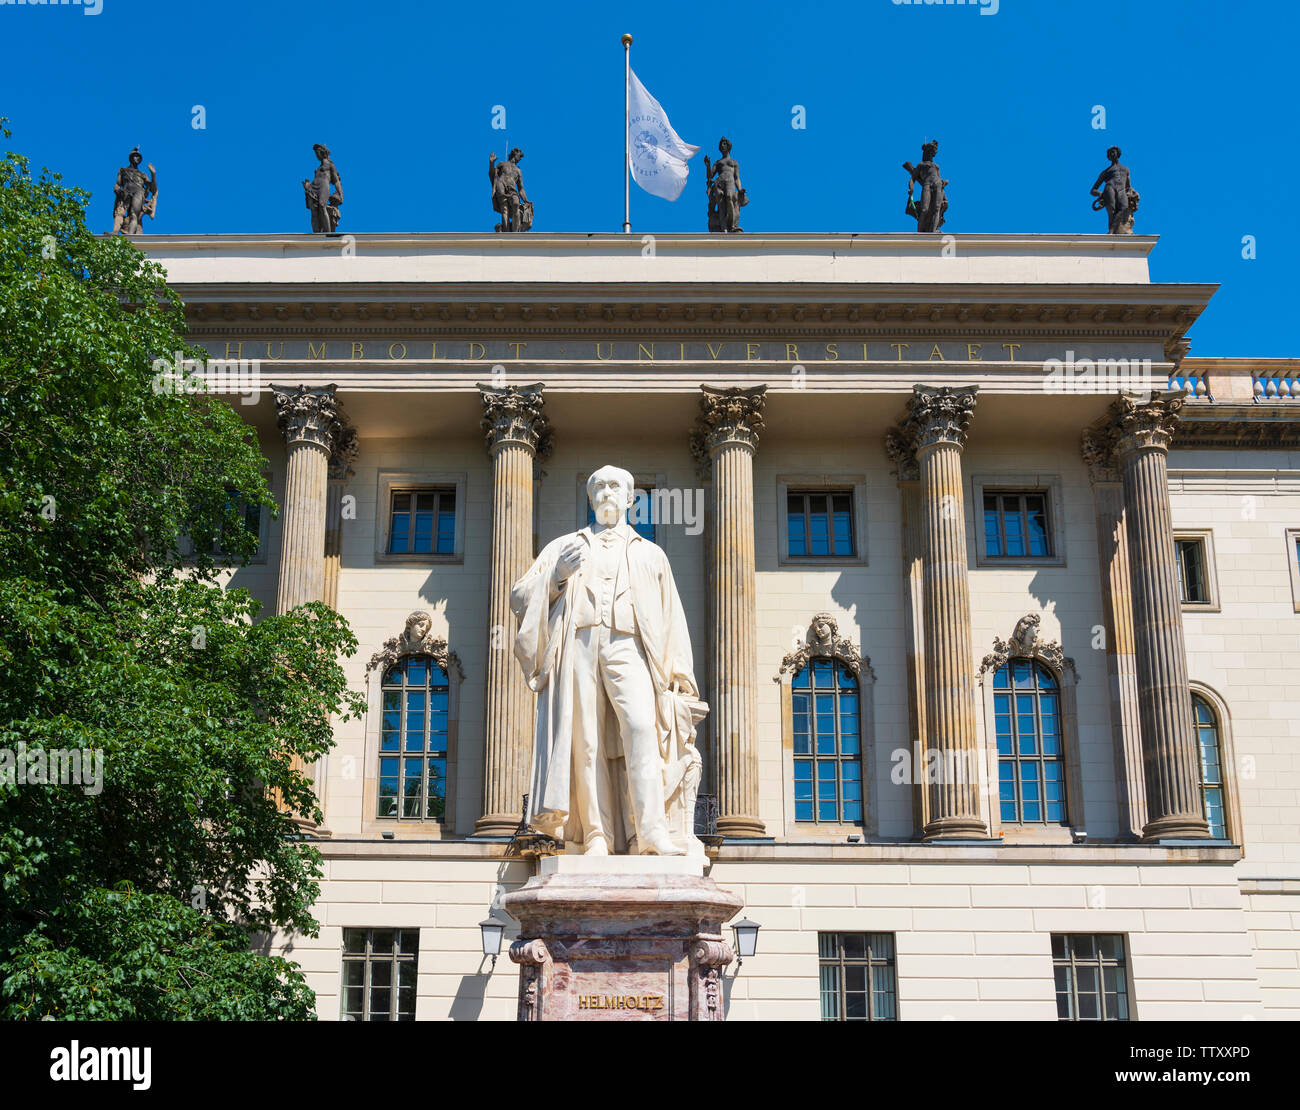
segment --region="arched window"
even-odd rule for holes
[[[863,793],[858,680],[847,665],[839,659],[813,658],[792,677],[792,688],[795,820],[801,822],[861,824],[863,820]]]
[[[1212,836],[1221,839],[1228,838],[1225,802],[1225,785],[1222,753],[1217,715],[1208,700],[1198,694],[1192,694],[1192,701],[1194,722],[1199,750],[1200,785],[1203,809]]]
[[[449,702],[449,681],[447,671],[428,655],[408,655],[385,670],[381,693],[382,698],[377,817],[419,820],[440,819],[445,815],[447,770]]]
[[[1061,718],[1061,700],[1058,680],[1046,666],[1030,658],[1011,658],[994,671],[994,722],[998,757],[1000,818],[1005,823],[1065,824],[1067,820],[1065,770]]]

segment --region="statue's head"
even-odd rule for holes
[[[1121,156],[1121,149],[1117,146],[1113,146],[1108,149],[1107,154],[1108,159],[1113,162],[1118,162]]]
[[[633,475],[624,469],[607,465],[592,473],[587,482],[587,494],[597,522],[607,527],[616,525],[633,503],[635,496],[635,483]]]
[[[515,146],[510,152],[508,157],[510,161],[517,163],[522,160],[524,155],[521,149]]]
[[[331,156],[328,148],[322,144],[316,143],[318,144],[313,144],[313,150],[319,160],[323,161]]]
[[[936,140],[932,140],[923,143],[922,152],[923,160],[933,160],[937,154],[938,144]]]
[[[142,156],[137,145],[131,152],[128,159],[130,165],[134,168],[138,167],[142,161]]]
[[[720,153],[725,157],[728,156],[732,148],[732,144],[729,139],[724,136],[720,140],[718,145]]]

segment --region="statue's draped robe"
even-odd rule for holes
[[[512,590],[511,605],[518,627],[514,650],[530,687],[538,696],[535,741],[527,819],[533,827],[557,839],[581,843],[585,837],[570,809],[574,698],[574,610],[579,591],[587,590],[587,577],[594,565],[590,527],[550,542]],[[625,574],[637,627],[655,690],[657,730],[661,757],[666,767],[691,750],[695,724],[691,706],[699,706],[689,635],[683,609],[666,555],[659,547],[633,532],[625,549]],[[559,555],[574,540],[587,545],[584,561],[552,603],[550,595],[553,574]],[[617,751],[617,727],[611,712],[605,720],[614,733],[604,733],[603,746],[608,754]]]

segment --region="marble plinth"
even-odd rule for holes
[[[558,856],[541,859],[538,873],[521,889],[504,896],[500,906],[521,924],[520,937],[510,948],[510,959],[520,966],[519,1021],[608,1020],[724,1020],[722,971],[735,956],[722,935],[722,926],[741,909],[742,900],[699,873],[703,862],[671,857],[605,857]]]

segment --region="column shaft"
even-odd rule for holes
[[[551,451],[551,433],[543,408],[542,385],[495,387],[479,384],[484,413],[482,424],[492,462],[493,487],[491,570],[488,619],[489,643],[486,684],[483,813],[475,824],[475,836],[510,836],[521,821],[523,795],[528,791],[536,718],[536,701],[513,654],[515,622],[509,603],[513,585],[528,570],[533,558],[534,462]]]
[[[988,837],[987,827],[979,808],[983,764],[976,737],[974,665],[971,640],[962,466],[962,453],[976,402],[977,387],[953,388],[916,385],[903,423],[886,437],[886,448],[904,476],[916,471],[920,485],[921,632],[924,711],[921,717],[926,758],[913,772],[925,782],[922,835],[926,838]]]
[[[748,445],[730,441],[713,456],[715,522],[713,552],[715,585],[713,599],[715,637],[712,662],[714,731],[720,773],[718,783],[719,833],[732,836],[762,836],[764,829],[759,813],[758,765],[754,726],[757,710],[757,629],[753,500],[753,449]]]
[[[717,388],[703,385],[699,414],[692,436],[692,452],[712,481],[711,589],[710,718],[716,765],[719,834],[730,837],[762,837],[766,831],[761,817],[756,721],[757,707],[757,610],[754,517],[753,457],[763,421],[766,386]]]
[[[1133,590],[1133,618],[1148,820],[1142,834],[1147,838],[1209,836],[1200,793],[1199,756],[1193,728],[1184,636],[1169,500],[1166,451],[1153,445],[1132,451],[1123,458],[1123,474]]]
[[[987,836],[987,828],[980,814],[973,657],[971,641],[961,448],[953,443],[941,443],[918,453],[925,525],[923,572],[925,715],[928,736],[939,757],[937,773],[928,772],[928,820],[923,832],[926,837]]]
[[[484,815],[476,825],[476,835],[509,835],[519,825],[522,795],[528,791],[535,721],[535,699],[510,648],[514,640],[514,618],[510,608],[510,593],[515,582],[527,571],[532,559],[533,477],[533,452],[523,444],[506,441],[493,454],[493,520],[489,615],[490,635],[487,674]]]

